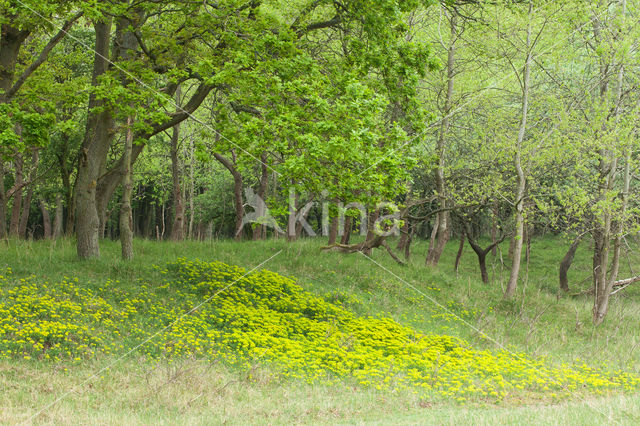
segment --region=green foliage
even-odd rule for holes
[[[232,201],[233,185],[230,178],[220,170],[213,179],[208,179],[207,185],[210,185],[208,189],[201,194],[197,195],[194,201],[195,206],[194,217],[197,223],[212,223],[215,230],[222,229],[225,235],[232,235],[235,231],[233,227],[235,219]]]
[[[55,116],[51,113],[43,113],[40,111],[26,111],[20,108],[14,103],[0,103],[0,153],[6,158],[17,153],[25,152],[29,148],[36,148],[45,146],[48,142],[55,120]]]

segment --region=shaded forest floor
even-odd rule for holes
[[[51,335],[85,336],[96,347],[109,346],[109,351],[97,352],[77,341],[25,351],[23,347],[0,353],[0,422],[85,423],[278,423],[359,422],[460,424],[465,423],[495,424],[560,423],[600,424],[604,422],[636,424],[640,421],[640,398],[636,391],[621,389],[573,389],[566,395],[557,397],[550,392],[510,393],[503,399],[478,399],[434,398],[405,390],[362,386],[349,380],[326,382],[287,377],[258,356],[242,365],[216,362],[188,351],[179,356],[163,357],[169,349],[163,333],[154,338],[155,346],[149,344],[120,357],[151,334],[139,334],[125,327],[131,322],[154,330],[167,324],[157,306],[168,306],[175,315],[190,311],[198,297],[168,290],[144,295],[163,297],[153,309],[146,309],[141,297],[120,301],[120,294],[137,294],[167,282],[165,265],[179,258],[218,261],[251,269],[268,259],[263,268],[294,279],[306,291],[361,317],[387,317],[420,333],[458,337],[477,350],[506,350],[554,365],[587,365],[604,373],[621,370],[640,376],[640,283],[616,294],[606,324],[596,329],[590,323],[590,296],[563,296],[558,292],[557,266],[569,243],[556,238],[535,240],[514,302],[501,301],[502,287],[508,276],[508,266],[503,267],[499,256],[488,258],[491,285],[481,284],[475,254],[466,247],[458,276],[451,270],[458,243],[450,243],[438,268],[423,267],[426,243],[417,244],[409,267],[397,266],[384,251],[376,251],[370,260],[359,254],[321,253],[322,240],[304,240],[291,244],[278,240],[263,242],[167,242],[135,241],[136,257],[132,262],[120,261],[118,242],[103,241],[103,258],[86,262],[76,260],[72,241],[42,242],[11,242],[0,247],[0,274],[4,276],[2,304],[21,288],[32,288],[29,298],[19,299],[21,309],[39,325],[48,308],[45,286],[63,282],[69,301],[88,292],[95,297],[86,303],[94,307],[105,301],[124,309],[118,315],[82,317],[88,329],[46,331]],[[569,275],[573,294],[588,289],[591,266],[587,244],[581,247]],[[640,268],[638,250],[629,254],[621,278]],[[104,329],[123,335],[121,347],[116,340],[99,340]],[[79,315],[70,302],[60,315]],[[32,417],[60,397],[60,401]],[[202,301],[214,294],[202,293]],[[502,248],[506,265],[506,243]]]

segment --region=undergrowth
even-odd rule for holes
[[[42,280],[36,276],[13,278],[10,267],[0,277],[0,358],[54,362],[63,360],[79,362],[99,356],[119,354],[134,349],[150,360],[164,359],[173,360],[191,357],[225,361],[228,365],[250,370],[256,362],[269,363],[282,377],[327,385],[338,382],[391,391],[411,391],[426,399],[454,399],[459,402],[559,398],[578,393],[599,393],[637,389],[640,385],[640,377],[620,371],[603,371],[581,362],[571,363],[504,350],[485,350],[477,348],[460,338],[440,333],[426,333],[401,323],[383,314],[369,315],[356,312],[351,308],[363,302],[341,291],[316,294],[302,288],[295,279],[265,270],[248,274],[245,269],[220,262],[207,262],[182,258],[157,268],[163,280],[151,282],[139,278],[134,286],[125,287],[117,279],[91,285],[69,277],[59,281]],[[447,310],[432,309],[426,313],[436,320],[458,321],[472,318],[478,313],[458,302],[450,301]]]

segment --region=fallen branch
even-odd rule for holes
[[[620,280],[614,282],[612,289],[613,290],[610,294],[612,295],[622,290],[632,284],[640,281],[640,275]],[[570,295],[574,297],[585,295],[593,295],[595,289],[591,288],[581,292]]]
[[[616,291],[612,291],[611,296],[612,295],[622,290],[632,284],[636,282],[640,281],[640,275],[638,276],[616,281],[613,286],[613,287]]]
[[[613,286],[613,288],[616,288],[630,285],[631,284],[640,281],[640,275],[638,276],[616,281]]]
[[[365,241],[361,243],[348,245],[338,243],[327,246],[321,248],[321,250],[333,250],[345,253],[353,253],[360,252],[364,253],[372,249],[383,247],[392,258],[396,262],[401,265],[406,265],[403,261],[398,258],[386,242],[386,236],[376,235],[373,239]]]

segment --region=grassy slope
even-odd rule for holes
[[[321,241],[306,240],[293,244],[277,241],[255,243],[215,242],[160,243],[136,241],[137,258],[128,264],[118,260],[118,243],[104,242],[102,259],[86,262],[76,261],[72,242],[64,240],[56,243],[35,243],[15,242],[0,248],[0,267],[12,266],[14,278],[36,273],[39,279],[57,280],[70,275],[97,288],[105,280],[120,280],[123,287],[134,286],[140,277],[160,280],[151,266],[163,264],[178,257],[199,258],[253,267],[282,250],[265,268],[297,278],[304,287],[315,292],[343,291],[354,294],[362,303],[352,307],[361,313],[385,313],[401,322],[422,330],[459,336],[482,348],[495,349],[497,344],[479,339],[477,331],[457,321],[433,321],[434,304],[406,285],[411,284],[459,314],[472,311],[470,322],[505,346],[534,355],[547,355],[558,361],[580,358],[595,367],[640,372],[639,332],[640,302],[636,288],[618,294],[605,325],[597,330],[590,325],[590,298],[557,298],[557,260],[563,256],[566,243],[555,239],[542,239],[533,245],[529,272],[515,302],[502,303],[500,283],[508,277],[497,259],[490,261],[493,284],[486,286],[478,282],[474,255],[467,249],[457,279],[450,271],[456,244],[450,244],[439,269],[431,270],[422,267],[424,246],[416,246],[412,267],[403,268],[393,264],[383,252],[374,253],[373,259],[389,269],[389,273],[362,256],[319,252]],[[383,421],[389,422],[480,423],[601,423],[608,414],[617,422],[636,424],[640,415],[638,396],[618,396],[607,399],[576,400],[544,408],[531,401],[505,402],[498,406],[461,407],[457,405],[430,406],[412,397],[346,387],[326,388],[276,380],[265,367],[256,365],[250,375],[189,359],[173,365],[160,363],[152,370],[137,361],[134,353],[90,384],[85,385],[38,418],[42,422],[106,423],[111,421],[184,423],[243,422],[249,415],[254,422]],[[0,386],[7,391],[0,393],[0,422],[23,420],[56,396],[70,390],[112,360],[102,359],[79,365],[0,362]],[[589,276],[589,259],[586,245],[579,252],[570,276],[572,283],[578,283]],[[640,265],[639,258],[630,258],[630,265]],[[441,291],[427,291],[428,287],[438,287]]]

